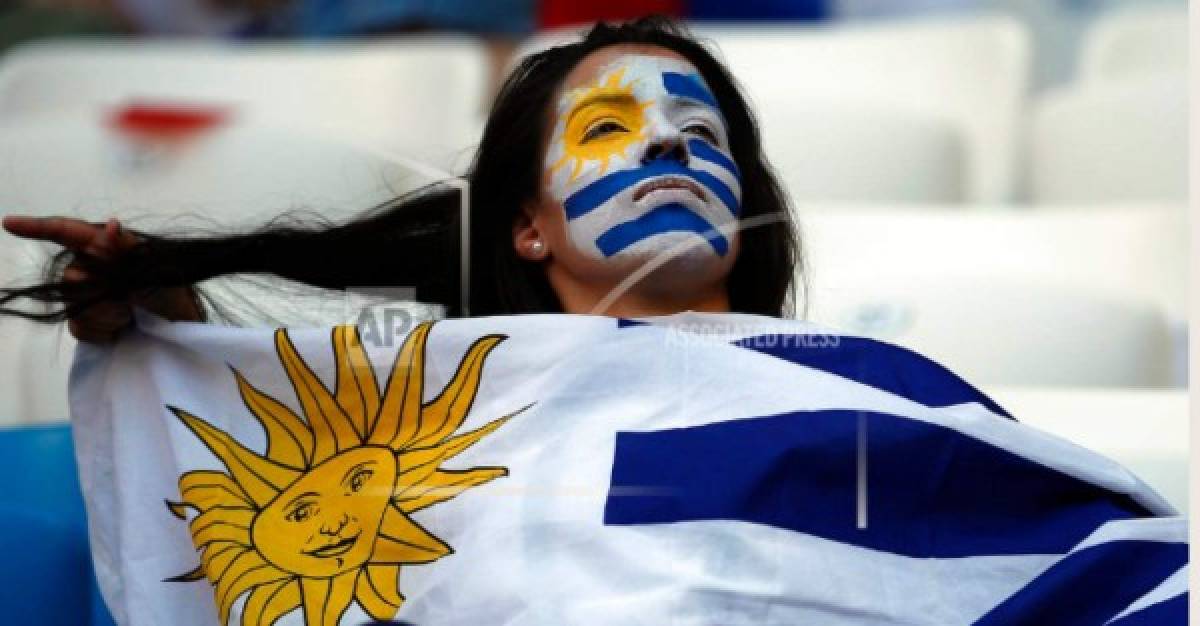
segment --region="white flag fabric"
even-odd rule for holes
[[[541,315],[444,320],[397,334],[375,325],[280,330],[169,323],[147,316],[113,347],[80,346],[69,394],[93,554],[105,600],[121,625],[348,625],[395,618],[413,624],[687,624],[1165,624],[1186,622],[1186,523],[1151,489],[1115,462],[1018,422],[977,390],[933,362],[902,348],[797,322],[743,315],[692,313],[640,321],[585,316]]]

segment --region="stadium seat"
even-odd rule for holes
[[[11,317],[0,317],[0,337],[5,337],[5,350],[0,355],[0,428],[12,425],[46,422],[62,422],[68,415],[65,393],[67,376],[75,343],[60,327],[50,327]],[[0,247],[0,285],[5,286],[28,283],[40,276],[39,266],[47,257],[48,251],[33,243],[12,238],[3,233],[4,243]]]
[[[825,200],[853,203],[879,200],[906,203],[957,201],[991,203],[1010,201],[1015,194],[1018,138],[1029,81],[1030,48],[1028,35],[1018,22],[1001,16],[964,19],[932,19],[831,27],[693,23],[693,32],[713,46],[748,94],[763,130],[768,157],[795,191],[798,205]],[[579,28],[543,32],[523,45],[517,57],[570,41],[578,36]],[[884,171],[858,173],[884,161],[890,162]],[[818,139],[805,145],[800,132],[816,132]],[[857,194],[848,193],[848,183],[864,184]],[[821,174],[839,173],[823,188]],[[915,149],[914,159],[908,160],[900,147]],[[951,157],[966,165],[964,170],[946,163]]]
[[[1083,43],[1079,65],[1079,77],[1084,82],[1121,80],[1159,73],[1185,73],[1188,68],[1189,33],[1187,3],[1154,3],[1144,2],[1135,7],[1114,11],[1101,18],[1088,32]]]
[[[811,167],[822,151],[814,146],[803,161],[789,162],[784,151],[777,154],[773,134],[796,122],[796,112],[810,110],[814,102],[828,110],[864,107],[945,122],[957,132],[964,155],[965,171],[946,170],[946,175],[961,174],[961,201],[973,203],[1000,202],[1012,199],[1015,185],[1016,139],[1028,86],[1030,52],[1027,34],[1017,22],[1000,16],[957,20],[916,20],[834,28],[746,28],[705,26],[696,32],[713,43],[749,94],[762,122],[769,155],[783,172]],[[824,166],[852,169],[865,166],[854,157],[887,150],[893,135],[881,134],[874,146],[855,143],[853,149],[825,150],[840,162]],[[894,175],[916,175],[929,164],[921,161],[909,164],[903,160],[893,163]],[[805,125],[810,128],[824,121],[818,118]]]
[[[1045,96],[1037,103],[1032,117],[1030,147],[1030,196],[1035,204],[1087,204],[1137,202],[1173,202],[1182,205],[1188,201],[1188,82],[1186,73],[1179,72],[1113,81],[1082,82]]]
[[[815,212],[801,216],[810,285],[808,316],[815,321],[906,345],[939,360],[977,384],[1153,387],[1179,383],[1184,376],[1173,368],[1187,341],[1181,339],[1186,314],[1186,216],[1173,207],[1133,207],[1089,210],[1043,210],[1017,213],[936,211]]]
[[[1007,281],[993,277],[974,279],[954,279],[939,277],[880,280],[868,278],[840,282],[836,293],[843,306],[835,314],[834,323],[906,345],[942,363],[966,378],[979,384],[1124,386],[1141,387],[1165,386],[1169,376],[1169,331],[1162,313],[1148,304],[1108,298],[1062,284]]]
[[[3,585],[0,591],[5,623],[56,626],[111,626],[113,622],[100,595],[91,563],[85,513],[79,485],[70,427],[59,425],[0,429],[0,538],[0,549],[6,557],[0,561],[0,580],[21,583]]]
[[[822,103],[814,98],[791,107],[777,107],[762,123],[764,149],[791,201],[802,209],[813,206],[833,208],[850,204],[959,204],[965,197],[967,150],[963,136],[953,124],[934,116],[879,107],[856,106],[828,102]]]
[[[104,117],[64,113],[33,118],[0,120],[0,164],[6,175],[0,179],[0,214],[19,213],[105,218],[114,215],[148,220],[147,227],[169,218],[178,226],[227,229],[258,222],[287,210],[312,211],[334,219],[363,211],[431,181],[449,178],[449,174],[404,159],[396,154],[322,131],[237,117],[187,138],[157,140],[119,131]]]
[[[64,215],[99,221],[116,215],[129,227],[154,232],[236,232],[253,227],[288,210],[307,211],[335,221],[361,212],[421,186],[450,175],[323,134],[236,120],[185,141],[162,144],[122,136],[100,120],[64,113],[31,119],[0,121],[0,166],[7,174],[0,178],[0,214]],[[2,318],[0,328],[9,348],[0,353],[0,423],[56,421],[67,416],[66,383],[75,341],[58,326],[37,326],[23,320]],[[54,247],[18,242],[5,234],[0,250],[0,285],[29,284],[38,280],[40,267]]]
[[[186,40],[107,39],[47,41],[28,44],[7,53],[0,65],[0,119],[75,111],[99,116],[131,102],[170,103],[230,108],[235,114],[254,120],[352,138],[443,166],[461,160],[460,152],[471,147],[488,104],[486,51],[474,38],[430,34],[383,41],[343,43],[227,43]]]
[[[1127,389],[1020,387],[985,387],[985,392],[1023,423],[1062,437],[1117,461],[1153,487],[1183,514],[1187,515],[1189,500],[1188,476],[1189,428],[1188,394],[1186,389]]]

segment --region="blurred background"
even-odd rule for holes
[[[1186,511],[1187,413],[1187,3],[1182,0],[490,0],[11,0],[0,5],[0,213],[125,218],[135,229],[196,215],[230,228],[298,207],[345,216],[468,165],[495,87],[518,56],[571,38],[593,21],[662,13],[684,18],[733,70],[759,115],[767,154],[791,196],[803,233],[807,284],[803,315],[817,322],[911,347],[957,370],[1026,422],[1118,459]],[[64,391],[73,342],[60,330],[3,319],[0,323],[0,463],[20,463],[18,477],[72,462]],[[33,278],[47,250],[9,238],[0,242],[0,282]],[[4,488],[6,507],[62,507],[58,520],[83,520],[77,494]]]

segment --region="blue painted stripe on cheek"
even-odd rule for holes
[[[597,245],[606,257],[610,257],[633,244],[654,235],[669,232],[692,232],[705,237],[718,255],[723,256],[727,253],[729,244],[725,237],[715,230],[711,224],[682,204],[676,203],[669,203],[653,209],[635,219],[619,224],[609,229],[596,240]]]
[[[690,176],[700,182],[712,192],[717,195],[734,216],[740,215],[740,208],[737,200],[732,191],[718,178],[707,172],[696,170],[689,170]]]
[[[704,185],[723,202],[733,215],[738,215],[740,207],[733,193],[725,183],[710,173],[691,169],[676,161],[662,158],[638,169],[615,172],[597,180],[568,197],[563,204],[568,221],[579,218],[605,203],[617,194],[648,179],[668,175],[673,175],[690,178]]]
[[[668,94],[692,99],[701,102],[719,110],[716,99],[702,81],[700,76],[696,74],[684,74],[672,72],[663,72],[663,85]]]
[[[606,175],[573,194],[564,201],[564,208],[568,219],[574,219],[582,216],[606,202],[618,193],[646,179],[669,174],[690,175],[691,171],[678,162],[666,160],[658,160],[638,169],[621,171]]]
[[[729,171],[740,180],[740,171],[735,162],[706,142],[698,139],[692,139],[687,142],[690,153],[697,157],[723,167]]]

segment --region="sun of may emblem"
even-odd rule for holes
[[[257,390],[236,369],[234,373],[244,404],[267,432],[266,453],[254,452],[223,431],[177,407],[167,407],[208,447],[228,471],[197,470],[184,473],[179,480],[181,502],[167,502],[170,511],[183,520],[194,510],[188,527],[202,564],[170,581],[195,581],[206,577],[212,584],[221,624],[227,624],[234,601],[249,591],[242,613],[242,626],[268,625],[300,606],[307,626],[335,626],[354,600],[374,619],[394,618],[403,600],[397,583],[401,566],[429,563],[453,552],[449,546],[408,517],[411,513],[455,497],[464,491],[507,474],[505,467],[446,470],[440,465],[502,426],[515,412],[472,431],[458,434],[478,390],[485,358],[506,337],[498,335],[483,336],[470,346],[450,382],[431,402],[423,403],[425,346],[432,324],[423,324],[412,331],[398,352],[382,394],[355,327],[336,327],[332,334],[336,362],[335,389],[331,392],[301,358],[285,330],[275,332],[276,349],[305,415],[303,420],[279,401]]]

